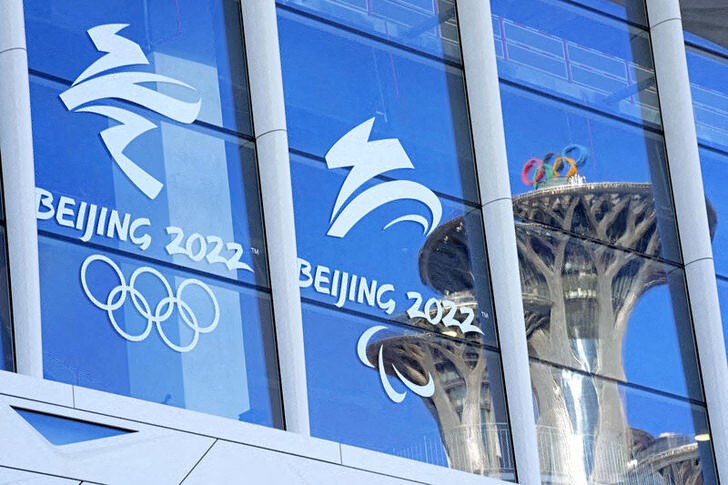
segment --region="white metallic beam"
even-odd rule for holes
[[[310,435],[306,373],[300,295],[297,270],[297,254],[290,169],[275,0],[242,1],[243,19],[253,117],[258,157],[262,199],[275,320],[286,429],[305,435]]]
[[[37,230],[35,216],[35,186],[29,87],[23,8],[22,0],[0,0],[0,151],[2,155],[2,167],[8,246],[16,367],[17,372],[42,379],[43,369]]]
[[[485,0],[457,0],[458,17],[475,153],[490,266],[490,272],[501,351],[517,474],[519,483],[533,484],[540,483],[540,472],[524,316],[521,293],[515,229],[508,169],[495,50],[492,27],[490,2]]]
[[[679,0],[647,0],[656,75],[674,200],[696,341],[710,423],[711,435],[720,481],[728,481],[728,368],[722,331],[718,297],[701,172],[679,4]]]

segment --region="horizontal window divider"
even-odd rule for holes
[[[714,153],[723,156],[728,157],[728,149],[725,150],[708,145],[698,140],[698,145],[699,149],[703,149]]]
[[[341,23],[292,6],[276,2],[277,8],[327,25],[368,39],[373,41],[411,53],[436,62],[440,63],[462,70],[463,66],[462,62],[458,62],[426,52],[398,42],[388,39],[379,36]]]
[[[528,86],[512,80],[503,77],[499,75],[499,83],[539,96],[564,104],[582,111],[584,111],[635,127],[664,137],[664,132],[662,126],[645,122],[641,123],[630,119],[621,117],[612,113],[606,112],[587,105],[581,104],[577,101],[563,98],[552,93],[542,91],[535,87]]]
[[[483,206],[478,202],[470,201],[434,190],[432,191],[439,197],[446,200],[461,204],[470,208],[473,209],[481,210]],[[307,158],[313,161],[320,162],[325,165],[326,161],[324,157],[318,156],[302,150],[289,147],[289,153],[306,158]],[[389,181],[399,180],[399,179],[381,174],[371,178],[372,180]],[[292,159],[291,162],[295,163]]]
[[[222,283],[229,284],[243,288],[257,291],[271,295],[271,288],[212,273],[166,261],[156,259],[152,257],[112,247],[108,247],[98,243],[90,242],[80,243],[78,239],[46,230],[38,229],[38,235],[74,245],[83,248],[93,249],[113,254],[118,256],[132,259],[162,267],[166,269],[184,272],[216,281]]]
[[[611,249],[626,253],[630,253],[646,259],[653,260],[672,267],[676,269],[684,269],[684,263],[667,259],[660,256],[653,256],[628,248],[622,247],[610,242],[594,238],[558,227],[545,224],[541,222],[516,217],[514,222],[522,222],[538,226],[552,232],[557,232],[567,236],[587,242],[596,244],[607,247]]]
[[[570,0],[557,0],[563,3],[568,4],[599,15],[619,22],[638,29],[644,31],[644,33],[648,33],[648,26],[637,22],[614,15],[594,7],[589,6],[578,1]],[[643,0],[635,0],[639,2]]]
[[[169,122],[182,127],[191,125],[201,127],[247,141],[255,143],[255,138],[252,134],[248,134],[197,119],[188,125],[186,125],[169,120]],[[47,80],[68,86],[72,86],[72,81],[50,74],[32,69],[29,69],[29,74],[32,76]],[[124,105],[135,106],[137,105],[122,100],[116,99],[114,100]],[[146,108],[138,108],[144,110]]]
[[[360,318],[377,321],[389,325],[409,330],[411,329],[425,333],[436,333],[433,331],[429,331],[423,328],[375,315],[369,314],[348,308],[340,308],[330,304],[308,297],[301,296],[302,303],[309,304],[314,306]],[[447,335],[441,334],[441,338],[448,340],[470,345],[474,347],[480,347],[486,350],[501,354],[500,348],[490,343],[477,342],[459,337],[454,337]]]
[[[714,55],[723,59],[728,63],[728,53],[719,51],[711,47],[701,45],[689,40],[685,39],[685,46],[696,49],[709,54]]]
[[[706,402],[700,400],[643,385],[632,382],[625,381],[604,375],[592,373],[579,369],[574,368],[545,359],[529,355],[529,360],[541,364],[558,369],[575,373],[585,377],[594,378],[618,384],[628,388],[645,392],[706,408]]]

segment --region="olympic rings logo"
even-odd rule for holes
[[[195,279],[185,279],[174,292],[169,282],[158,270],[146,266],[137,268],[132,274],[128,282],[117,264],[107,256],[95,254],[88,257],[81,265],[81,281],[84,292],[91,302],[100,309],[106,311],[111,324],[117,333],[127,341],[138,342],[145,340],[155,326],[164,343],[172,350],[182,353],[192,351],[197,345],[200,335],[213,332],[219,323],[220,311],[218,301],[211,289],[202,281]],[[87,272],[90,265],[95,262],[105,263],[115,272],[119,282],[103,300],[96,297],[89,288],[87,281]],[[207,325],[201,325],[193,309],[183,298],[185,290],[193,285],[203,290],[210,299],[213,309],[213,317]],[[115,317],[115,311],[120,309],[126,302],[128,297],[135,309],[146,321],[146,325],[142,332],[137,334],[129,333],[120,326]],[[174,312],[177,308],[180,319],[193,333],[191,341],[184,346],[172,342],[165,332],[162,324],[168,321]],[[161,282],[166,294],[154,307],[135,286],[138,278],[144,274],[151,275]]]
[[[560,177],[564,168],[568,165],[568,170],[565,175],[566,179],[572,177],[578,173],[578,169],[584,166],[588,158],[588,150],[583,146],[575,144],[570,144],[564,148],[559,156],[552,152],[547,153],[543,159],[535,158],[531,158],[524,165],[521,174],[521,180],[527,186],[533,186],[536,188],[550,180]]]

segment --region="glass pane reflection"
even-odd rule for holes
[[[577,483],[603,484],[610,483],[635,484],[717,484],[705,408],[700,406],[623,386],[617,383],[534,362],[530,366],[537,411],[537,433],[543,483],[570,485]]]
[[[499,74],[501,78],[527,86],[641,123],[661,125],[649,37],[646,31],[565,2],[554,0],[492,0],[492,10],[499,28],[494,31]]]
[[[139,45],[149,62],[148,66],[127,55],[125,71],[150,72],[167,76],[187,84],[195,89],[201,100],[200,121],[246,134],[252,134],[252,127],[242,37],[239,1],[232,0],[177,0],[173,2],[138,0],[25,0],[24,4],[28,42],[29,67],[33,71],[71,83],[88,67],[103,55],[95,46],[87,31],[93,27],[111,24],[128,24],[118,35]],[[170,86],[163,83],[158,89],[171,90]]]
[[[722,49],[726,53],[722,56],[710,53],[686,45],[686,51],[695,119],[698,138],[700,143],[724,150],[728,150],[728,89],[723,81],[728,75],[728,50]]]
[[[362,144],[369,140],[397,138],[414,168],[390,170],[386,174],[395,177],[406,173],[406,178],[422,183],[436,192],[477,203],[479,199],[471,141],[463,74],[458,68],[317,22],[280,8],[278,16],[289,141],[292,149],[323,158],[337,141],[368,120],[374,119],[370,136],[357,141]]]
[[[344,238],[332,237],[327,234],[331,221],[331,213],[338,192],[347,174],[347,169],[329,170],[325,163],[292,154],[292,175],[297,236],[298,255],[301,259],[300,280],[302,297],[387,319],[395,318],[415,305],[424,310],[432,299],[444,298],[448,300],[469,301],[474,308],[473,323],[484,333],[487,344],[497,345],[491,305],[491,294],[480,210],[442,198],[442,223],[426,238],[420,225],[409,223],[395,224],[383,230],[396,214],[422,213],[422,203],[410,200],[394,201],[372,212],[358,222]],[[380,179],[364,184],[363,189],[374,186]]]
[[[659,256],[677,262],[682,261],[677,242],[674,215],[662,136],[644,129],[502,84],[501,90],[511,186],[516,195],[514,206],[516,218],[536,222],[650,256]]]
[[[312,432],[315,436],[440,465],[510,480],[515,477],[499,355],[481,347],[477,339],[468,342],[450,338],[438,331],[426,331],[405,327],[379,324],[364,317],[305,303],[303,309],[307,370]],[[420,389],[429,382],[433,385],[431,393]]]
[[[454,0],[399,0],[394,2],[390,0],[277,0],[279,4],[286,5],[301,11],[314,13],[330,20],[373,34],[378,37],[419,50],[430,54],[457,62],[461,60],[459,37]]]
[[[45,378],[268,426],[282,426],[282,419],[275,349],[272,332],[271,295],[238,285],[193,275],[129,258],[110,252],[100,251],[46,237],[40,237],[42,310]]]
[[[725,183],[728,178],[728,154],[719,153],[713,150],[700,148],[700,159],[704,189],[709,205],[708,213],[710,226],[713,233],[713,251],[715,270],[719,275],[728,276],[728,194],[725,189]]]
[[[164,186],[154,199],[145,196],[115,162],[98,134],[110,127],[110,120],[92,113],[73,113],[66,111],[57,96],[68,86],[36,76],[31,76],[31,103],[33,118],[36,183],[45,195],[39,198],[39,229],[140,255],[174,263],[196,270],[266,286],[268,279],[255,150],[252,142],[199,125],[180,125],[149,113],[145,114],[158,128],[143,134],[124,150],[125,155],[138,163]],[[110,100],[108,104],[141,113],[142,109]],[[112,227],[112,217],[121,218],[121,224]],[[108,214],[108,224],[102,223],[102,214]],[[234,249],[241,249],[238,260]]]
[[[702,394],[682,270],[655,260],[544,229],[538,224],[518,222],[516,228],[524,307],[530,355],[568,367],[701,400]]]

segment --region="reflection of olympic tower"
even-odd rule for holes
[[[668,282],[663,265],[651,257],[660,256],[660,244],[654,198],[650,184],[616,183],[587,183],[573,170],[567,176],[537,185],[537,190],[513,198],[529,355],[575,369],[624,381],[622,347],[630,315],[640,297],[650,288]],[[618,385],[612,380],[595,379],[548,365],[534,365],[531,370],[537,420],[541,467],[545,481],[555,483],[667,483],[664,471],[650,455],[636,449],[637,437],[646,434],[629,427]],[[462,342],[448,342],[431,334],[414,337],[395,337],[369,345],[372,355],[384,343],[386,366],[396,365],[409,379],[423,384],[422,370],[430,371],[436,379],[435,394],[425,401],[438,422],[450,467],[489,474],[509,468],[509,451],[497,432],[503,429],[502,421],[492,410],[489,373],[500,372],[483,354]],[[428,239],[419,257],[422,280],[441,293],[455,292],[459,304],[476,305],[468,252],[468,237],[463,219],[456,219],[440,226]],[[693,466],[697,457],[697,444],[680,442],[685,463],[672,461],[670,466]],[[608,241],[610,245],[593,243],[588,240]]]

